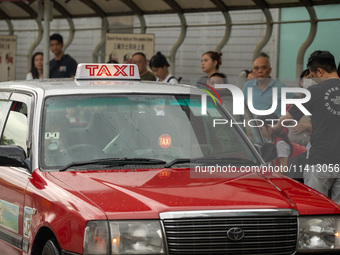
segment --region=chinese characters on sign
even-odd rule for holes
[[[154,34],[106,34],[106,45],[105,58],[105,62],[112,60],[114,60],[121,64],[131,64],[131,59],[133,54],[137,52],[143,52],[146,56],[148,61],[154,54]]]

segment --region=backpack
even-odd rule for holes
[[[169,83],[170,80],[175,79],[178,81],[179,84],[180,82],[182,78],[183,77],[179,77],[178,80],[176,77],[172,76],[170,76],[167,80],[166,82]]]

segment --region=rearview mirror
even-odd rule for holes
[[[0,165],[2,166],[6,166],[23,167],[28,168],[27,164],[25,160],[26,159],[26,155],[25,151],[22,147],[14,145],[1,145],[0,148]]]

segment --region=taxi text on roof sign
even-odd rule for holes
[[[98,79],[110,79],[123,80],[121,79],[128,80],[140,80],[139,71],[137,66],[133,64],[110,64],[88,63],[78,64],[75,78],[79,80]]]

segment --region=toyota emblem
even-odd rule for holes
[[[236,227],[232,228],[227,231],[227,236],[230,240],[237,241],[241,240],[244,236],[245,234],[243,229]]]

